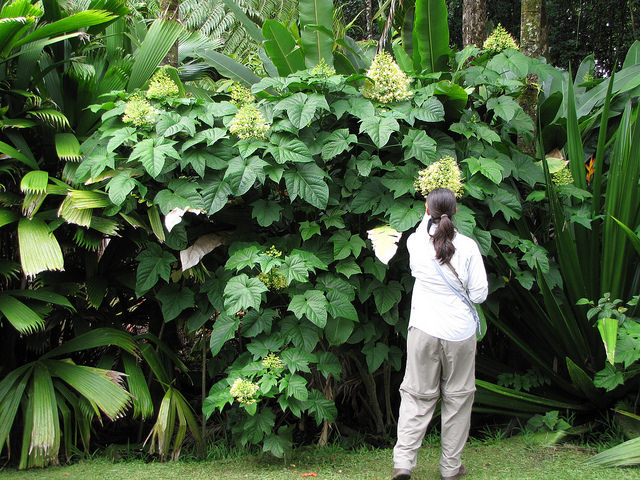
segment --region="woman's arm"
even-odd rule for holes
[[[471,255],[468,266],[468,282],[467,286],[470,299],[475,303],[481,303],[487,298],[488,292],[488,284],[487,277],[482,257],[478,247],[476,243],[472,241],[473,246]]]

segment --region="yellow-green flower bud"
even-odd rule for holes
[[[257,400],[254,396],[258,390],[259,386],[251,381],[240,378],[237,378],[230,389],[230,393],[239,403],[249,405],[256,403]]]
[[[334,68],[329,66],[325,61],[323,57],[316,66],[312,68],[310,73],[314,76],[327,78],[335,74],[336,72]]]
[[[492,33],[484,42],[483,47],[491,53],[498,53],[509,48],[514,49],[518,49],[518,46],[513,37],[508,33],[504,27],[499,23]]]
[[[249,89],[239,84],[234,83],[231,88],[231,102],[239,107],[245,104],[255,102],[255,97]]]
[[[454,158],[449,155],[433,163],[424,169],[418,172],[418,177],[414,183],[415,189],[420,192],[425,198],[432,191],[438,188],[447,188],[453,191],[458,198],[463,194],[463,185],[461,172]]]
[[[270,353],[263,359],[262,364],[265,368],[269,368],[274,370],[278,370],[284,368],[284,364],[280,358],[274,353]]]
[[[557,186],[561,186],[568,185],[574,183],[574,179],[571,172],[568,167],[560,170],[556,172],[551,175],[553,183]]]
[[[152,125],[155,121],[157,116],[157,110],[145,99],[139,94],[134,94],[127,102],[122,120],[125,123],[130,123],[136,126]]]
[[[150,99],[163,99],[169,97],[177,97],[179,94],[179,89],[175,82],[171,78],[164,70],[159,70],[152,76],[146,96]]]
[[[382,103],[388,103],[405,100],[411,96],[412,92],[409,90],[410,80],[393,59],[387,52],[381,52],[374,58],[369,69],[366,74],[372,81],[366,79],[362,92],[365,97],[374,99]]]
[[[248,103],[242,105],[237,112],[231,122],[229,129],[231,133],[236,135],[242,139],[253,138],[264,138],[265,134],[268,130],[270,125],[266,121],[263,115],[255,104]]]

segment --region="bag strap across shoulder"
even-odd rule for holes
[[[462,287],[464,294],[462,293],[451,284],[444,274],[444,272],[441,267],[436,258],[433,258],[434,265],[435,265],[438,272],[444,281],[454,294],[460,298],[470,309],[474,318],[474,319],[478,333],[481,334],[481,325],[478,313],[465,288],[460,278],[452,265],[448,261],[446,264],[451,270],[454,274],[460,283]]]

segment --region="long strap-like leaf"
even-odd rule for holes
[[[418,63],[423,73],[429,73],[443,71],[447,68],[449,50],[449,30],[447,20],[447,9],[445,0],[415,0],[415,20],[413,34],[413,44],[414,64]]]
[[[322,59],[329,65],[333,65],[333,56],[332,54],[334,41],[332,28],[333,6],[332,0],[300,0],[299,5],[300,10],[301,40],[303,46],[305,58],[305,63],[307,67],[312,67],[318,64]],[[317,28],[309,28],[313,26]]]

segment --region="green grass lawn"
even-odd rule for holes
[[[266,457],[257,458],[246,456],[214,461],[183,461],[175,463],[145,463],[141,461],[110,461],[104,458],[98,458],[66,466],[23,472],[12,470],[0,472],[0,479],[59,480],[196,480],[228,479],[233,480],[256,479],[264,480],[314,478],[320,479],[372,480],[388,479],[392,466],[392,450],[365,450],[350,452],[332,446],[320,449],[309,448],[295,452],[292,457],[284,461]],[[482,443],[474,441],[467,446],[463,459],[469,471],[468,480],[493,479],[516,480],[585,480],[614,479],[627,480],[640,479],[640,468],[608,469],[587,466],[582,463],[592,454],[581,448],[568,446],[554,448],[535,446],[520,436],[509,439]],[[439,448],[434,446],[421,449],[418,464],[413,477],[417,480],[439,479],[438,463]],[[317,477],[302,477],[311,472],[316,472]]]

